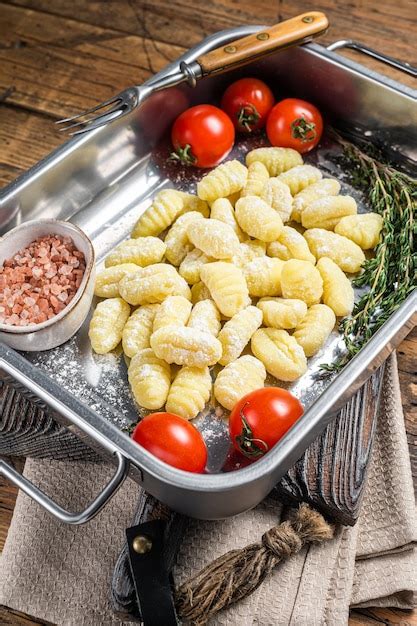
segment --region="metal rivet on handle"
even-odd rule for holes
[[[256,38],[259,40],[268,40],[270,36],[268,33],[260,33],[256,35]]]
[[[314,17],[310,16],[306,16],[302,18],[302,22],[306,23],[310,23],[314,21]]]
[[[142,535],[138,535],[133,539],[132,546],[134,551],[139,554],[144,554],[148,552],[152,549],[152,541],[149,537]]]
[[[233,53],[237,51],[236,46],[232,45],[229,45],[224,48],[224,52],[229,53]]]

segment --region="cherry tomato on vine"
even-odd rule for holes
[[[250,393],[243,397],[234,407],[229,418],[229,431],[232,442],[236,449],[245,456],[254,460],[264,455],[276,444],[303,413],[303,408],[298,399],[287,390],[275,387],[265,387]]]
[[[254,78],[243,78],[236,81],[229,86],[224,93],[221,103],[221,107],[228,115],[231,119],[237,131],[248,133],[263,128],[265,125],[267,117],[274,104],[274,97],[269,87],[261,80]]]
[[[276,104],[271,111],[268,117],[266,128],[267,135],[270,142],[273,146],[292,148],[303,154],[313,149],[319,143],[323,129],[323,122],[322,117],[318,109],[313,105],[303,100],[292,98],[287,98]]]
[[[166,463],[179,469],[196,473],[203,473],[207,462],[207,449],[203,438],[198,430],[189,422],[180,416],[166,412],[157,412],[144,417],[135,428],[132,434],[132,439],[151,453]]]
[[[214,106],[202,104],[190,108],[181,113],[174,123],[171,133],[171,138],[174,149],[171,158],[180,161],[184,164],[204,168],[209,168],[218,165],[230,152],[234,143],[235,133],[233,125],[229,117],[220,109]]]

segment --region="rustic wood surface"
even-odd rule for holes
[[[282,0],[274,3],[262,0],[256,4],[256,16],[250,0],[216,0],[212,2],[177,0],[169,3],[159,0],[149,3],[142,0],[108,0],[104,2],[75,0],[69,3],[64,0],[14,0],[0,3],[0,185],[8,183],[62,142],[62,138],[52,124],[53,120],[86,108],[133,83],[138,83],[177,57],[180,52],[214,31],[244,23],[260,23],[271,24],[312,8],[308,2]],[[340,38],[352,38],[417,65],[417,47],[410,45],[417,22],[415,3],[406,0],[350,1],[325,0],[316,3],[313,9],[326,11],[332,27],[321,41],[328,43]],[[417,484],[417,453],[416,364],[417,330],[399,348],[399,369],[414,478]],[[417,624],[417,614],[396,610],[352,611],[350,625],[369,624]],[[0,487],[0,550],[4,542],[13,509],[16,493],[10,485],[3,483]],[[45,623],[3,608],[0,612],[0,624],[41,624]],[[361,57],[359,61],[413,86],[413,79]]]

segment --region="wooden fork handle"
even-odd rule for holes
[[[232,67],[240,66],[250,62],[255,59],[272,53],[279,49],[305,42],[325,32],[328,27],[328,21],[326,15],[321,12],[311,11],[277,24],[269,28],[243,38],[206,54],[197,59],[204,75],[226,71]]]

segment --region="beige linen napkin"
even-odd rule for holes
[[[417,541],[416,515],[395,356],[387,362],[376,438],[360,520],[354,528],[338,527],[335,539],[318,546],[310,546],[282,564],[252,595],[219,614],[211,623],[218,625],[243,626],[276,626],[289,624],[293,626],[340,625],[347,623],[349,606],[392,606],[400,608],[413,608],[413,593],[417,588],[417,558],[413,543]],[[137,498],[137,485],[127,481],[109,504],[89,525],[73,528],[57,523],[23,494],[19,494],[13,519],[1,562],[0,603],[63,626],[114,626],[123,623],[112,614],[109,593],[112,570],[124,539],[124,530],[131,522]],[[192,521],[182,544],[174,574],[178,585],[205,565],[228,550],[259,540],[263,532],[276,524],[281,512],[276,502],[268,499],[254,510],[231,519],[215,522]],[[91,463],[29,460],[24,473],[50,494],[61,498],[61,504],[76,509],[92,497],[111,472],[108,468]]]

